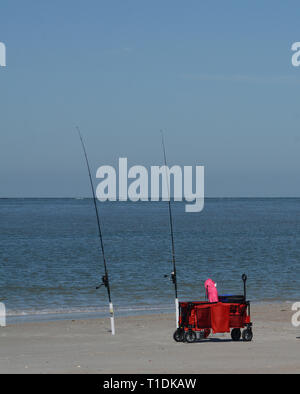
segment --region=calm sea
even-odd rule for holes
[[[100,316],[107,312],[106,288],[94,289],[100,283],[103,269],[92,199],[0,199],[0,301],[5,303],[9,319],[43,318],[91,315]],[[209,276],[218,283],[219,293],[238,294],[242,292],[241,274],[246,273],[248,277],[248,296],[253,301],[291,301],[300,299],[300,199],[206,199],[204,211],[200,213],[185,213],[183,203],[173,203],[175,241],[178,275],[179,299],[184,300],[195,300],[204,299],[204,282]],[[134,203],[126,202],[99,203],[106,256],[110,275],[112,296],[117,314],[129,314],[173,310],[174,285],[165,276],[172,271],[167,202]]]

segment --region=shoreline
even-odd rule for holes
[[[68,311],[67,309],[62,311],[48,312],[38,311],[34,313],[23,311],[18,314],[7,314],[6,320],[8,325],[45,322],[45,323],[55,321],[102,319],[109,317],[109,309],[105,308],[100,310],[95,309],[89,311],[85,310],[81,311],[75,310]],[[164,314],[172,314],[174,309],[174,305],[163,305],[165,306],[143,307],[134,307],[121,308],[115,307],[115,318],[124,317]],[[260,301],[251,301],[251,306],[262,305],[290,305],[298,301],[284,300],[264,300]]]

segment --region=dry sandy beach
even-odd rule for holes
[[[194,344],[175,343],[172,337],[174,329],[174,316],[166,314],[129,317],[121,317],[116,320],[117,335],[113,338],[109,332],[109,319],[102,319],[67,321],[59,321],[44,323],[25,323],[18,325],[11,325],[0,329],[0,342],[1,346],[0,365],[0,373],[171,373],[300,373],[300,328],[294,328],[291,323],[291,304],[260,304],[252,306],[252,315],[254,335],[253,342],[232,342],[229,334],[212,336],[213,339]]]

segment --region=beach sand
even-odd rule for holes
[[[112,337],[109,331],[109,319],[71,320],[42,323],[23,323],[0,328],[0,373],[172,373],[300,373],[300,328],[294,328],[291,323],[291,304],[286,303],[282,304],[262,304],[252,305],[252,316],[254,337],[252,342],[232,342],[229,334],[214,335],[208,340],[193,344],[177,343],[172,339],[175,323],[173,314],[162,314],[116,318],[116,336]]]

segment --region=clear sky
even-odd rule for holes
[[[170,164],[192,165],[203,164],[206,169],[206,196],[300,196],[300,68],[294,68],[291,63],[291,44],[300,40],[299,18],[300,7],[297,1],[241,1],[111,0],[107,1],[45,0],[2,0],[0,4],[0,42],[5,42],[7,49],[7,68],[0,67],[0,197],[53,196],[73,196],[90,195],[86,170],[79,141],[74,128],[78,124],[82,129],[93,166],[93,174],[98,166],[106,164],[116,165],[118,156],[128,157],[129,165],[159,165],[162,161],[159,129],[164,128]]]

